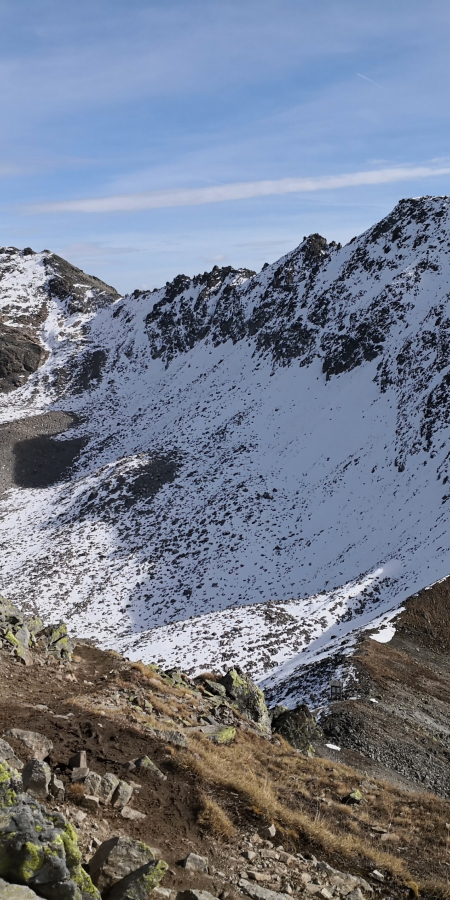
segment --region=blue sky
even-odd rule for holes
[[[316,231],[344,243],[388,212],[401,197],[450,193],[449,72],[450,3],[439,0],[372,0],[177,0],[8,0],[0,2],[0,244],[51,249],[123,291],[160,285],[180,272],[195,274],[217,264],[259,268],[296,246],[305,234]]]

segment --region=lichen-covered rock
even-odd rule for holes
[[[114,884],[136,870],[155,859],[155,855],[151,848],[142,842],[128,837],[122,837],[116,836],[102,843],[89,862],[89,873],[93,882],[102,894]]]
[[[263,693],[250,677],[244,674],[241,670],[236,667],[229,670],[221,680],[226,690],[227,694],[236,704],[241,712],[249,719],[254,721],[264,733],[270,734],[270,720]]]
[[[108,900],[146,900],[154,889],[159,884],[168,868],[167,863],[162,860],[153,860],[131,873],[114,885],[108,895]]]
[[[208,735],[209,739],[214,743],[221,745],[229,744],[235,739],[236,735],[236,728],[232,726],[222,726],[224,727],[218,728],[216,732]]]
[[[302,704],[292,710],[286,709],[282,710],[279,714],[274,716],[272,720],[272,730],[283,737],[294,747],[304,753],[312,752],[312,741],[322,739],[323,734],[314,717],[306,705]]]
[[[76,832],[61,813],[50,812],[29,794],[22,791],[22,784],[18,773],[5,763],[0,766],[0,878],[28,887],[47,900],[100,900],[100,895],[81,865],[81,852],[78,846]]]
[[[68,635],[67,626],[63,621],[56,626],[50,626],[45,630],[48,637],[48,648],[49,652],[64,660],[71,660],[73,651],[74,644]]]

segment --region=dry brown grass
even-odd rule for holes
[[[235,828],[231,820],[225,811],[214,799],[202,792],[199,798],[199,809],[197,819],[198,823],[204,827],[215,836],[230,838],[235,834]]]
[[[431,795],[407,794],[380,780],[375,783],[376,789],[367,803],[353,806],[342,804],[342,797],[360,784],[361,777],[353,769],[318,758],[309,759],[298,754],[284,741],[270,744],[252,733],[239,732],[234,744],[217,747],[201,734],[190,735],[190,745],[194,753],[178,750],[175,758],[178,765],[191,770],[209,790],[216,788],[221,798],[235,796],[251,817],[255,815],[264,820],[275,822],[280,831],[292,836],[301,846],[308,845],[336,860],[344,860],[350,865],[365,865],[382,869],[407,886],[414,895],[419,889],[442,900],[450,900],[446,878],[430,880],[430,854],[434,854],[433,864],[440,864],[447,851],[448,831],[444,823],[450,818],[450,804]],[[372,831],[374,824],[400,836],[392,850],[380,840],[380,834]],[[404,848],[401,855],[396,854],[397,844]]]
[[[84,787],[82,783],[77,783],[73,784],[69,784],[66,789],[66,794],[69,799],[76,802],[81,800],[85,793]]]

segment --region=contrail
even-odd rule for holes
[[[357,75],[365,80],[381,88],[382,86],[370,79],[360,73],[356,73]]]
[[[44,203],[26,208],[29,213],[58,213],[63,212],[96,213],[123,212],[162,208],[200,205],[241,200],[264,196],[311,192],[369,185],[397,182],[450,174],[450,166],[440,167],[424,166],[416,167],[401,166],[397,167],[333,175],[248,182],[240,182],[200,188],[182,188],[118,195]]]

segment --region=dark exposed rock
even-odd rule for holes
[[[292,710],[286,709],[275,715],[272,721],[272,731],[279,734],[287,740],[293,746],[304,753],[311,751],[313,740],[319,740],[322,736],[322,730],[317,724],[315,718],[306,705],[302,704]]]
[[[0,323],[0,392],[6,393],[24,384],[30,375],[47,359],[48,353],[38,341],[30,330],[10,327]]]

